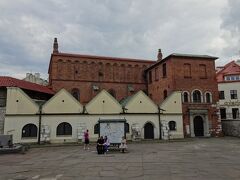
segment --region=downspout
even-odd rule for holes
[[[40,146],[40,142],[41,130],[41,125],[42,121],[41,123],[42,119],[42,103],[39,107],[39,126],[38,130],[39,128],[38,133],[38,143]]]
[[[162,132],[161,128],[162,128],[160,115],[161,111],[160,113],[161,110],[159,106],[158,107],[158,113],[159,127],[159,138],[161,141],[162,137]]]

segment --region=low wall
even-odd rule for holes
[[[224,135],[229,136],[231,136],[240,137],[240,120],[222,120],[222,128]]]

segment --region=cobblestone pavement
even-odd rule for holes
[[[14,179],[59,180],[68,180],[72,179],[91,180],[125,179],[138,180],[170,179],[199,180],[213,179],[220,180],[240,179],[240,138],[224,138],[211,138],[193,139],[182,142],[171,142],[161,143],[151,142],[135,143],[129,144],[129,153],[122,153],[115,151],[111,152],[106,155],[97,155],[95,151],[95,147],[91,146],[89,151],[84,151],[82,146],[48,147],[42,148],[32,148],[25,154],[9,154],[0,156],[0,180]]]

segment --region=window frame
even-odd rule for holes
[[[165,62],[162,66],[162,77],[165,78],[167,77],[167,66]]]
[[[35,124],[31,123],[29,123],[25,125],[22,127],[22,132],[21,138],[37,138],[38,136],[38,128]],[[26,128],[28,127],[28,129],[25,129]],[[23,131],[24,131],[26,132],[23,133]],[[25,131],[27,130],[27,132]],[[27,134],[27,137],[26,135]]]
[[[224,100],[225,98],[225,91],[219,91],[219,100]]]
[[[177,129],[177,125],[176,121],[175,121],[172,120],[168,122],[169,131],[176,131]]]
[[[72,125],[70,123],[66,122],[63,122],[59,123],[56,129],[56,136],[72,136]],[[70,129],[68,130],[66,126],[69,125]],[[60,125],[64,125],[63,126],[63,129],[60,129],[58,128],[62,128]]]
[[[202,92],[200,90],[196,89],[192,91],[192,102],[195,103],[202,103],[203,102],[202,97]],[[195,91],[196,93],[198,91],[200,95],[199,99],[197,98],[196,100],[194,95],[195,93]]]
[[[237,90],[230,90],[230,98],[233,99],[238,99],[237,92]]]

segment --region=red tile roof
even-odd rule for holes
[[[0,76],[0,87],[18,87],[22,89],[30,90],[38,92],[40,92],[48,94],[54,94],[54,92],[50,89],[48,87],[33,83],[22,80],[20,80],[15,78],[4,76]]]

